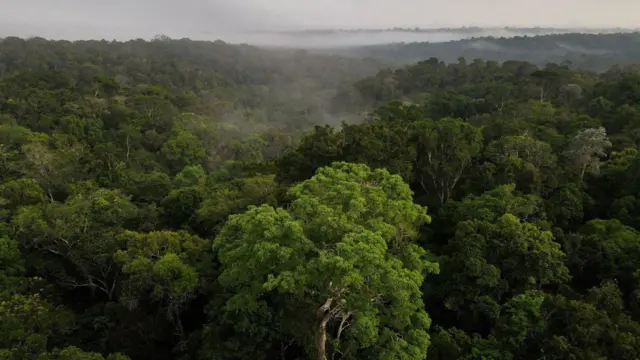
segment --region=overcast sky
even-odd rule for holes
[[[209,32],[215,36],[241,31],[266,29],[335,27],[344,28],[409,26],[431,27],[452,26],[535,26],[640,27],[640,0],[399,0],[140,0],[0,0],[0,36],[10,35],[76,39],[87,38],[145,38],[162,33],[175,37],[196,37],[204,32]]]

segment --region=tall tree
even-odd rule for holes
[[[600,167],[602,158],[607,156],[606,150],[613,144],[609,141],[605,128],[592,128],[583,130],[579,132],[575,136],[570,142],[569,147],[565,153],[569,160],[571,165],[576,168],[579,175],[579,179],[582,181],[587,170],[593,173],[598,174]]]
[[[249,315],[260,309],[269,308],[275,321],[274,327],[284,339],[289,339],[305,350],[309,356],[322,360],[330,358],[352,359],[370,356],[389,358],[424,359],[429,342],[428,329],[431,322],[420,300],[420,285],[426,272],[437,272],[437,265],[425,260],[425,251],[411,242],[415,227],[428,220],[424,209],[412,203],[410,190],[399,177],[382,170],[371,171],[364,165],[337,163],[331,167],[321,168],[313,178],[294,187],[291,191],[294,200],[290,210],[276,209],[269,206],[255,207],[243,214],[232,216],[214,243],[223,269],[219,279],[223,287],[234,294],[226,301],[225,310]]]
[[[425,120],[418,122],[415,126],[415,134],[417,141],[416,156],[416,173],[417,181],[426,193],[436,197],[440,206],[452,198],[454,189],[460,182],[465,171],[480,153],[482,144],[482,135],[479,129],[458,119],[444,118],[437,121]]]

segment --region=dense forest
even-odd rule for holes
[[[495,360],[635,360],[640,358],[640,107],[640,75],[633,66],[616,66],[599,73],[562,63],[541,66],[516,59],[502,62],[461,57],[455,61],[426,56],[419,63],[392,70],[375,60],[260,49],[249,46],[162,38],[125,42],[87,41],[77,42],[8,38],[0,41],[0,360],[316,359]]]
[[[386,65],[371,59],[357,59],[326,55],[311,55],[303,51],[270,51],[247,45],[230,45],[221,41],[209,42],[170,39],[160,35],[154,41],[134,40],[126,42],[90,41],[50,41],[40,38],[25,40],[13,37],[0,40],[0,77],[17,76],[12,82],[24,91],[29,88],[37,89],[40,76],[56,77],[40,90],[88,93],[93,91],[97,98],[100,94],[95,81],[96,77],[107,76],[105,80],[126,88],[138,96],[172,97],[171,103],[183,112],[188,111],[213,117],[226,126],[254,129],[266,125],[297,130],[321,123],[338,123],[342,120],[332,118],[328,111],[328,102],[341,84],[374,74]],[[47,116],[59,115],[46,110]],[[171,111],[165,115],[171,117]]]

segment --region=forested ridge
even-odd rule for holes
[[[565,64],[536,65],[516,60],[501,62],[462,58],[452,63],[434,58],[391,71],[376,61],[267,50],[246,46],[159,38],[154,41],[108,42],[74,42],[5,38],[0,47],[0,360],[253,359],[351,359],[634,360],[640,358],[640,75],[633,67],[617,66],[598,73]],[[365,114],[364,121],[339,122],[342,116]]]
[[[503,61],[516,60],[527,61],[539,66],[544,66],[548,63],[569,63],[576,67],[602,72],[615,65],[625,66],[640,63],[640,33],[634,32],[596,34],[570,32],[557,34],[545,34],[537,36],[515,36],[511,37],[477,36],[464,40],[441,42],[414,42],[373,45],[332,50],[331,53],[359,57],[367,57],[404,64],[435,57],[447,62],[456,62],[459,57],[470,59],[481,58],[486,60]]]
[[[88,93],[92,91],[98,96],[95,78],[103,75],[136,95],[156,89],[172,96],[174,105],[182,109],[215,117],[227,126],[265,129],[264,125],[275,128],[302,129],[318,123],[338,122],[327,111],[327,102],[342,84],[374,74],[385,65],[370,59],[353,59],[327,55],[310,55],[303,51],[287,52],[270,51],[247,45],[231,45],[221,41],[211,42],[170,39],[162,35],[151,41],[139,39],[125,42],[107,41],[48,41],[41,38],[23,39],[11,37],[0,40],[0,75],[7,79],[13,76],[13,82],[22,90],[37,88],[38,76],[56,77],[60,84],[50,79],[47,86],[56,91]]]

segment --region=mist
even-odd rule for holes
[[[472,38],[493,37],[501,37],[508,38],[518,36],[529,36],[571,33],[596,33],[629,32],[633,29],[594,29],[590,28],[558,29],[548,28],[528,31],[519,29],[492,28],[472,30],[467,31],[443,29],[437,29],[426,31],[394,30],[395,29],[383,30],[337,31],[265,32],[228,34],[223,40],[233,43],[244,43],[268,47],[282,47],[315,49],[378,45],[394,43],[439,42],[455,41]],[[203,33],[190,38],[202,40],[215,40],[214,33]],[[482,46],[480,42],[472,46]]]
[[[134,38],[151,38],[162,33],[173,38],[190,38],[262,45],[310,47],[364,45],[389,42],[440,41],[456,40],[470,36],[446,32],[425,34],[405,32],[327,34],[302,37],[278,32],[311,29],[380,29],[396,27],[412,27],[431,28],[471,26],[493,27],[514,26],[570,27],[577,28],[638,27],[637,16],[640,11],[640,0],[611,0],[606,2],[593,0],[542,0],[526,3],[507,0],[455,0],[448,2],[429,0],[328,0],[315,2],[298,0],[242,0],[238,1],[204,0],[113,0],[108,2],[95,0],[0,0],[2,7],[0,14],[0,37],[12,36],[75,40],[86,39],[128,40]]]

